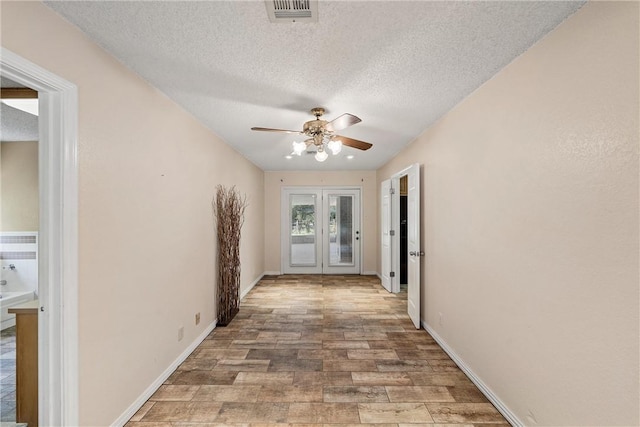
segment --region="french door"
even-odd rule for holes
[[[283,188],[282,193],[282,266],[284,274],[360,274],[360,248],[361,244],[360,221],[360,189],[354,188],[322,187],[308,187],[304,188]]]

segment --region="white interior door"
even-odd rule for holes
[[[407,289],[408,311],[409,316],[417,329],[420,329],[420,312],[421,258],[423,254],[420,247],[420,175],[419,164],[414,164],[408,170],[408,183],[407,218],[408,226],[407,235],[408,249],[409,255],[407,259],[407,271],[408,285]]]
[[[282,192],[281,212],[282,246],[282,270],[284,274],[360,274],[361,233],[360,228],[360,189],[348,188],[330,188],[310,187],[308,188],[285,188]]]
[[[391,275],[392,267],[392,256],[391,233],[392,226],[391,203],[391,193],[392,189],[391,184],[391,179],[382,182],[381,187],[381,247],[381,281],[382,285],[387,291],[391,292],[392,288],[392,279]]]

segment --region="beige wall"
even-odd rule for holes
[[[0,156],[1,160],[0,171],[0,204],[1,208],[0,217],[0,231],[39,231],[38,157],[38,145],[37,141],[21,142],[4,142],[0,143]]]
[[[281,212],[281,188],[299,186],[355,186],[362,187],[361,199],[362,209],[362,271],[366,274],[374,274],[377,270],[376,266],[377,254],[377,224],[378,220],[376,180],[376,171],[332,171],[328,172],[312,171],[293,172],[289,171],[272,171],[265,173],[265,183],[264,187],[265,201],[265,222],[264,226],[265,240],[265,270],[269,272],[281,272],[281,246],[280,242],[281,230],[280,224]]]
[[[82,33],[39,2],[2,2],[2,46],[77,85],[79,96],[79,324],[80,426],[106,426],[114,422],[214,319],[215,238],[213,231],[211,200],[217,184],[234,185],[248,196],[249,205],[243,230],[241,255],[243,289],[259,277],[264,269],[263,243],[264,173],[242,157],[170,100],[87,39]],[[184,325],[184,339],[178,343],[177,330]],[[194,316],[199,311],[203,320],[195,327]]]
[[[422,247],[426,251],[422,285],[422,317],[525,425],[638,425],[639,403],[639,237],[638,228],[639,4],[635,2],[594,2],[587,5],[462,102],[378,172],[379,182],[417,160],[422,166]]]

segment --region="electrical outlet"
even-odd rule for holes
[[[183,339],[184,335],[184,327],[181,326],[178,330],[178,341],[181,341]]]
[[[199,312],[195,314],[195,324],[198,325],[199,325],[200,321],[200,312]]]

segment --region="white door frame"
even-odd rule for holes
[[[324,247],[323,243],[324,235],[321,230],[324,228],[324,214],[325,204],[321,197],[325,191],[347,191],[356,190],[360,193],[358,199],[359,203],[357,215],[357,221],[359,225],[359,240],[356,241],[357,249],[354,246],[354,256],[357,252],[358,259],[357,274],[362,274],[363,263],[361,258],[363,241],[365,237],[362,232],[362,204],[363,206],[362,195],[363,191],[361,186],[290,186],[281,188],[281,272],[284,274],[323,274],[323,268],[322,264],[306,267],[300,267],[296,268],[296,272],[292,273],[289,263],[290,252],[289,231],[289,195],[294,194],[316,194],[316,213],[322,213],[322,215],[316,215],[316,250],[317,258],[324,262],[326,257],[325,252],[329,249]],[[325,274],[341,274],[337,272],[329,272]],[[333,271],[335,271],[341,267],[334,267]]]
[[[383,271],[381,274],[384,287],[390,292],[395,293],[400,293],[400,252],[401,248],[400,243],[400,202],[399,183],[401,178],[407,174],[409,168],[406,168],[401,171],[396,173],[389,179],[382,182],[381,187],[381,193],[386,192],[389,188],[389,201],[388,212],[381,213],[381,221],[388,220],[387,224],[381,223],[383,241],[381,245],[381,264]],[[384,240],[388,238],[388,246],[385,249]],[[385,229],[388,229],[387,234],[389,235],[385,236]],[[382,200],[384,200],[384,194],[381,194]],[[385,273],[385,267],[390,271]],[[385,209],[384,202],[381,209]],[[386,281],[389,287],[385,286]]]
[[[77,115],[78,107],[76,86],[2,47],[0,61],[0,73],[7,78],[38,91],[39,103],[39,189],[40,195],[39,297],[40,309],[38,318],[39,374],[39,425],[79,425],[78,400],[78,301],[78,254],[77,249],[78,231],[77,208],[78,204],[77,187]]]
[[[393,287],[394,277],[390,274],[393,270],[392,257],[392,229],[393,231],[391,198],[393,190],[391,179],[381,182],[380,197],[381,202],[380,207],[381,211],[380,215],[381,227],[381,270],[380,275],[382,286],[389,292],[393,292]]]
[[[400,186],[400,178],[407,173],[403,171],[393,175],[391,178],[391,186],[393,190],[391,197],[391,213],[392,229],[395,231],[391,237],[391,249],[392,247],[391,259],[392,271],[395,271],[395,276],[392,281],[392,286],[391,288],[393,293],[400,293],[400,253],[401,249],[400,240]]]

